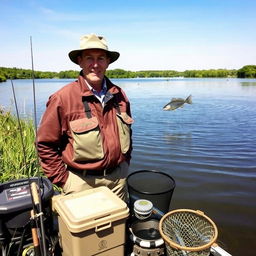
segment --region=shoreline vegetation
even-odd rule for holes
[[[35,177],[39,173],[43,175],[41,168],[38,168],[38,162],[35,147],[35,131],[33,121],[32,119],[20,119],[20,124],[22,132],[22,140],[21,137],[18,118],[9,111],[4,110],[0,105],[0,124],[1,122],[0,131],[0,181],[1,183],[12,180],[30,177]],[[24,155],[23,146],[24,145],[25,154]]]
[[[256,65],[247,65],[238,70],[234,69],[229,70],[227,69],[220,69],[198,70],[187,70],[183,71],[167,70],[155,70],[133,71],[128,71],[121,69],[107,70],[106,75],[110,78],[152,78],[163,77],[170,78],[174,77],[197,78],[256,78]],[[0,82],[4,82],[9,79],[31,79],[32,73],[31,69],[25,69],[13,67],[14,68],[0,67]],[[56,72],[44,71],[34,71],[34,79],[60,79],[75,78],[79,75],[79,71],[71,70]]]

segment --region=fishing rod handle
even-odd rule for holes
[[[37,233],[36,226],[37,225],[33,224],[31,226],[32,238],[34,247],[40,246],[39,245],[39,241]],[[34,210],[31,210],[31,221],[34,222],[35,222],[34,218],[35,218]]]
[[[35,204],[35,205],[39,205],[39,197],[38,193],[37,184],[34,182],[32,182],[31,185],[32,197]]]
[[[35,216],[33,208],[30,213],[31,213],[31,228],[32,238],[34,249],[34,255],[37,256],[41,256],[40,246],[37,230],[35,223]]]

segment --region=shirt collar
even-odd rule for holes
[[[95,96],[95,97],[99,99],[99,100],[102,104],[104,107],[104,98],[107,92],[107,90],[106,79],[103,80],[102,88],[100,92],[99,92],[96,90],[84,79],[89,89]]]
[[[89,89],[90,90],[95,94],[105,94],[107,90],[106,80],[104,78],[102,88],[100,92],[99,92],[92,87],[87,81],[88,80],[84,79],[86,84],[87,84],[87,85]]]

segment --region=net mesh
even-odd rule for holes
[[[196,214],[196,213],[184,210],[180,212],[175,212],[167,215],[163,217],[162,223],[160,228],[162,232],[165,236],[166,247],[167,251],[167,255],[172,256],[198,256],[196,255],[204,256],[208,256],[210,253],[210,246],[215,240],[217,229],[216,231],[216,226],[211,223],[208,219],[201,215]]]

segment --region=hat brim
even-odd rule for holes
[[[78,49],[80,50],[75,50],[71,51],[68,55],[71,61],[75,63],[76,64],[78,64],[77,58],[81,53],[81,52],[85,50],[86,49]],[[112,63],[118,59],[120,55],[118,52],[113,51],[109,51],[102,49],[103,50],[106,52],[107,52],[107,54],[110,59],[110,63]],[[90,48],[93,49],[100,49],[98,48]]]

